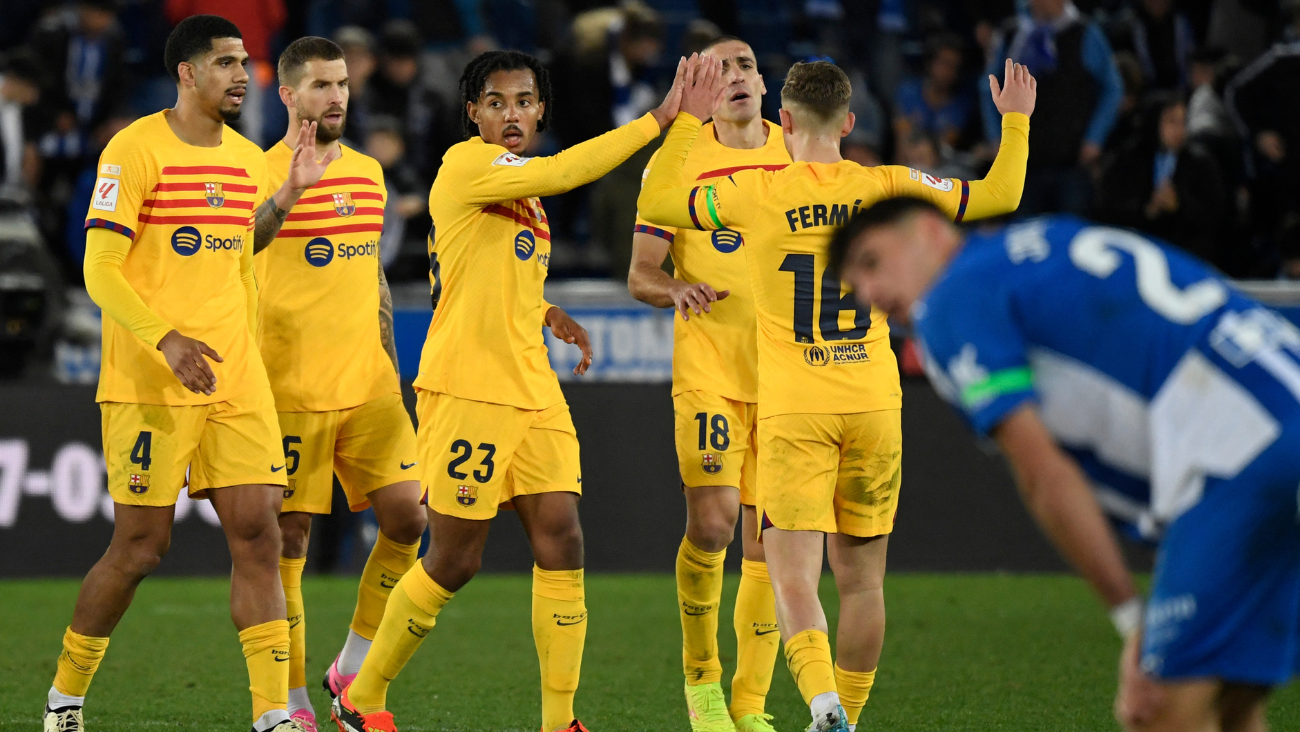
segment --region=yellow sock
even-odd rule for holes
[[[386,604],[393,588],[414,564],[417,558],[419,543],[408,545],[396,543],[380,532],[362,573],[356,606],[350,627],[357,635],[372,641],[383,617]]]
[[[391,594],[370,650],[348,692],[348,698],[359,712],[367,714],[385,710],[387,687],[400,672],[434,626],[438,614],[454,594],[441,587],[427,574],[422,565],[417,564],[404,574]]]
[[[717,647],[718,612],[722,591],[724,550],[720,552],[705,552],[684,537],[680,546],[676,562],[676,582],[683,636],[683,669],[689,685],[716,683],[721,680],[722,669]]]
[[[835,664],[834,670],[836,687],[838,692],[841,704],[845,709],[848,724],[856,724],[869,696],[870,691],[873,686],[876,670],[864,672],[846,671]]]
[[[587,624],[583,569],[548,571],[534,566],[532,596],[532,625],[541,669],[542,729],[548,731],[567,728],[574,718],[573,701],[579,681]]]
[[[813,698],[821,693],[837,691],[829,642],[827,634],[814,628],[797,634],[785,642],[785,656],[790,670],[805,702],[810,703]]]
[[[770,686],[780,642],[772,586],[765,563],[742,560],[742,575],[735,605],[734,626],[737,638],[737,657],[736,670],[732,680],[730,712],[734,720],[750,714],[764,714],[765,698]]]
[[[287,710],[289,682],[288,663],[290,642],[288,620],[274,620],[244,629],[239,634],[249,674],[253,709],[252,718],[255,722],[264,714],[273,710]]]
[[[76,697],[84,697],[109,643],[109,638],[89,637],[76,633],[68,626],[63,637],[63,649],[58,658],[53,686],[58,693]]]
[[[305,668],[306,655],[305,640],[305,614],[301,583],[306,558],[287,558],[281,557],[279,567],[286,600],[290,644],[289,677],[289,689],[305,687],[306,683]]]

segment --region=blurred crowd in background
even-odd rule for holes
[[[286,118],[273,71],[278,52],[304,34],[331,37],[346,51],[352,90],[345,141],[381,161],[390,195],[381,252],[392,283],[426,279],[427,192],[446,149],[460,140],[457,81],[465,62],[485,49],[516,48],[535,54],[550,66],[555,95],[551,126],[532,154],[547,155],[629,121],[658,105],[679,56],[702,48],[720,34],[738,35],[751,43],[767,83],[764,116],[775,120],[783,76],[794,61],[828,57],[850,72],[857,127],[844,141],[844,157],[869,165],[895,162],[942,176],[981,177],[996,151],[1000,127],[986,80],[1008,56],[1027,66],[1039,81],[1027,184],[1019,215],[1068,211],[1153,233],[1205,258],[1234,278],[1300,277],[1300,0],[632,0],[618,4],[584,0],[7,0],[0,30],[0,236],[37,239],[50,264],[28,266],[74,290],[81,281],[85,216],[99,152],[111,136],[138,117],[173,105],[176,91],[162,63],[164,42],[173,24],[193,13],[220,13],[242,29],[253,77],[238,128],[265,149],[285,135]],[[638,186],[650,148],[595,184],[545,202],[553,229],[552,277],[626,277]]]

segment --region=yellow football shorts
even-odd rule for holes
[[[688,391],[674,396],[676,449],[683,486],[687,488],[707,486],[731,486],[740,489],[742,505],[755,505],[757,489],[755,473],[757,469],[757,404],[733,400],[704,391]]]
[[[581,472],[578,441],[567,403],[561,403],[544,410],[526,410],[508,406],[462,399],[443,393],[417,390],[418,448],[423,470],[424,501],[436,512],[461,518],[488,520],[515,496],[555,492],[581,493]]]
[[[892,532],[901,482],[901,410],[885,410],[845,415],[813,414],[784,414],[759,419],[759,478],[758,503],[762,527],[842,533],[859,537],[878,536]]]
[[[351,510],[360,511],[369,506],[368,493],[399,482],[420,479],[414,428],[399,393],[387,394],[353,408],[319,412],[282,412],[278,414],[288,478],[281,510],[285,512],[330,513],[332,504],[333,475],[337,474]]]
[[[179,406],[110,402],[101,403],[102,434],[110,497],[117,503],[144,506],[173,506],[188,478],[189,495],[196,499],[207,498],[206,490],[241,485],[285,485],[286,474],[272,392],[268,388],[209,405]]]

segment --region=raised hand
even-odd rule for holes
[[[679,61],[672,86],[662,104],[651,112],[660,126],[661,131],[667,128],[674,120],[679,110],[685,69],[687,64],[687,59],[683,56]]]
[[[684,321],[689,321],[691,311],[698,315],[704,312],[711,312],[710,303],[726,298],[730,294],[730,290],[717,291],[706,283],[686,283],[674,279],[675,284],[670,294],[676,307]]]
[[[339,156],[332,147],[320,161],[315,158],[315,149],[317,123],[304,120],[301,125],[296,145],[289,165],[287,185],[292,190],[303,191],[319,182],[330,164]]]
[[[1025,66],[1014,62],[1009,57],[1005,62],[1004,85],[1000,87],[996,77],[990,73],[989,82],[993,100],[1000,114],[1016,112],[1031,116],[1035,106],[1037,82]]]
[[[691,115],[702,121],[709,120],[723,102],[727,85],[721,70],[721,60],[715,57],[692,55],[685,70],[680,111]]]
[[[185,387],[196,393],[212,395],[216,388],[216,376],[206,359],[210,358],[219,363],[224,361],[213,349],[203,342],[182,335],[176,330],[170,330],[159,342],[157,347],[163,354],[174,374]]]

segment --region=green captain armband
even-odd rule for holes
[[[1015,367],[994,372],[985,379],[967,386],[961,390],[961,400],[964,407],[974,408],[992,401],[1003,395],[1032,389],[1032,371],[1027,367]]]

